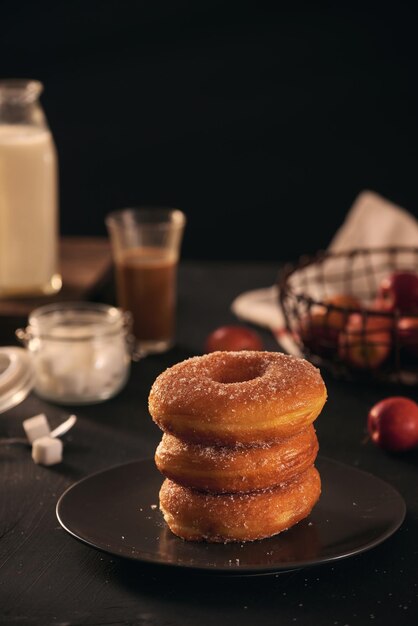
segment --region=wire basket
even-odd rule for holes
[[[303,355],[319,366],[327,368],[337,377],[354,380],[372,380],[381,382],[413,385],[418,383],[418,308],[406,313],[390,306],[381,296],[382,281],[395,272],[418,273],[418,247],[391,247],[390,248],[356,249],[340,253],[321,252],[314,256],[301,258],[299,262],[285,267],[279,277],[279,296],[286,323],[287,331]]]

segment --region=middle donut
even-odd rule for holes
[[[274,487],[291,480],[304,471],[314,463],[318,450],[318,443],[314,428],[311,424],[308,428],[285,440],[259,446],[238,446],[232,447],[203,445],[183,441],[173,435],[165,433],[156,451],[155,460],[158,469],[165,476],[180,485],[202,491],[214,493],[228,493],[249,492]]]

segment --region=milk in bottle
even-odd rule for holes
[[[36,81],[11,80],[0,82],[0,297],[26,296],[58,292],[61,286],[61,279],[57,268],[58,226],[57,181],[57,161],[54,143],[38,101],[43,86]]]

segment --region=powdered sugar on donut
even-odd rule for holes
[[[149,410],[156,423],[165,431],[177,434],[187,440],[229,445],[242,443],[247,444],[263,443],[289,436],[309,425],[322,408],[326,398],[326,390],[319,370],[305,360],[276,352],[241,351],[237,352],[215,352],[199,357],[193,357],[175,365],[162,373],[153,384],[149,398]]]
[[[191,396],[198,394],[210,398],[216,395],[232,402],[237,399],[255,403],[264,399],[266,393],[291,396],[301,383],[305,388],[311,385],[322,386],[323,384],[319,370],[305,360],[293,356],[272,352],[240,351],[242,352],[216,352],[200,357],[192,357],[168,369],[159,376],[152,387],[151,398],[181,411],[186,406],[190,407]]]

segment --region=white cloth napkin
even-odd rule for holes
[[[328,247],[331,252],[339,252],[357,248],[370,248],[395,246],[418,246],[418,221],[404,209],[392,203],[378,194],[370,191],[364,191],[356,198],[343,223],[334,236]],[[232,302],[231,308],[234,314],[240,319],[270,329],[283,349],[289,353],[299,355],[298,347],[286,331],[284,317],[279,302],[279,295],[277,286],[271,286],[243,293]]]

